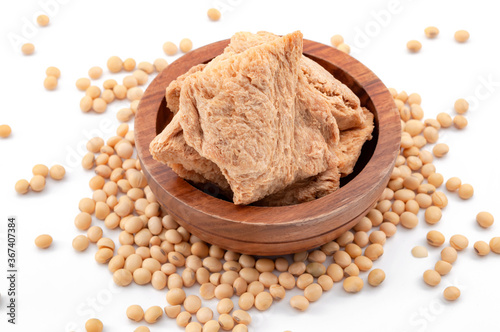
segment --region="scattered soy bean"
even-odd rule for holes
[[[141,306],[137,305],[132,305],[128,307],[126,311],[126,314],[129,319],[134,321],[137,322],[141,321],[144,317],[144,311]]]
[[[36,192],[39,192],[43,190],[45,186],[45,177],[41,175],[34,175],[30,181],[29,184],[31,189]]]
[[[47,76],[44,80],[43,85],[44,83],[44,88],[47,90],[55,90],[57,86],[58,82],[57,78],[53,76]]]
[[[449,151],[449,146],[444,143],[438,143],[433,147],[432,151],[434,155],[435,156],[439,158],[440,158],[446,155]]]
[[[183,289],[179,288],[170,288],[170,289],[167,293],[166,297],[167,301],[170,305],[176,305],[183,304],[184,300],[186,299],[186,295]]]
[[[183,303],[184,309],[188,312],[192,314],[195,314],[201,307],[201,301],[199,297],[195,295],[190,295],[188,296],[187,296]]]
[[[49,168],[46,166],[42,164],[36,164],[32,169],[33,176],[34,175],[39,175],[45,177],[47,176],[49,172]]]
[[[125,71],[129,71],[129,72],[135,69],[136,65],[136,61],[132,58],[128,58],[123,61],[123,67]]]
[[[64,167],[60,165],[54,165],[50,168],[49,173],[51,178],[55,180],[60,180],[64,177],[66,172]]]
[[[37,17],[36,21],[38,25],[44,27],[48,25],[50,21],[49,17],[47,15],[43,14],[42,14],[38,16]]]
[[[21,50],[24,55],[29,55],[33,54],[35,50],[35,46],[31,43],[26,43],[22,45]]]
[[[427,38],[432,39],[437,37],[439,33],[439,29],[438,28],[433,26],[426,27],[424,31]]]
[[[436,118],[439,123],[442,126],[440,127],[446,128],[450,127],[452,124],[452,119],[450,115],[446,113],[442,112],[443,113],[439,113]]]
[[[452,247],[445,247],[441,252],[441,258],[442,260],[452,264],[453,263],[456,261],[457,257],[457,250]]]
[[[351,50],[350,46],[344,43],[340,43],[337,47],[337,49],[344,53],[349,54]]]
[[[120,286],[124,287],[129,285],[133,280],[133,276],[131,272],[129,270],[125,269],[117,269],[113,274],[113,281],[119,286]]]
[[[468,247],[469,242],[467,238],[465,236],[456,234],[458,235],[453,235],[450,239],[450,245],[455,249],[458,251],[464,250],[464,249]]]
[[[100,320],[95,318],[90,318],[92,319],[87,320],[85,324],[85,328],[87,332],[102,332],[103,328],[103,324]]]
[[[120,72],[123,68],[123,61],[117,56],[113,56],[109,58],[107,62],[107,66],[108,70],[112,73],[116,73]]]
[[[407,47],[409,51],[414,53],[419,52],[422,46],[422,45],[419,41],[415,40],[411,40],[407,42]]]
[[[44,235],[39,235],[35,240],[35,244],[38,248],[43,249],[47,249],[51,245],[53,240],[51,236],[46,234],[42,234]]]
[[[443,295],[445,299],[449,301],[453,301],[457,300],[460,296],[460,291],[457,287],[453,286],[449,286],[443,291]]]
[[[12,131],[10,126],[5,124],[1,125],[0,126],[0,136],[1,138],[5,138],[9,137]]]
[[[453,119],[453,123],[454,125],[457,129],[461,129],[465,128],[468,124],[468,122],[466,118],[464,116],[460,115],[456,115]]]
[[[500,237],[494,237],[490,240],[489,244],[491,251],[497,254],[500,254]]]
[[[304,289],[304,295],[308,300],[310,302],[314,302],[320,299],[321,296],[323,292],[323,288],[318,284],[316,283],[312,283]],[[256,306],[257,308],[257,304],[256,302]]]
[[[375,269],[371,271],[368,276],[368,282],[370,286],[376,287],[380,285],[385,279],[386,276],[384,271],[380,269]]]
[[[186,38],[185,38],[180,41],[179,48],[181,51],[181,52],[185,53],[189,52],[192,48],[192,42],[190,39]]]
[[[200,323],[196,322],[190,322],[185,328],[185,332],[202,332],[202,325]]]
[[[464,99],[462,98],[455,100],[454,107],[455,111],[459,114],[463,114],[467,112],[469,107],[469,103]]]
[[[478,241],[474,243],[474,248],[476,253],[480,256],[484,256],[490,253],[491,249],[488,243],[487,243],[483,241]]]
[[[102,68],[98,66],[93,66],[95,67],[91,67],[88,72],[89,77],[94,80],[99,79],[102,75],[103,71]]]
[[[492,214],[488,212],[482,211],[483,212],[479,212],[476,217],[476,220],[479,225],[484,228],[487,228],[492,226],[494,222],[494,218]]]
[[[294,295],[290,300],[290,305],[293,306],[291,307],[300,311],[306,311],[309,305],[309,300],[307,300],[307,298],[301,295]]]
[[[445,240],[445,239],[444,235],[440,232],[435,230],[432,230],[427,233],[427,243],[432,246],[437,247],[439,247],[444,244]]]
[[[442,192],[439,191],[435,191],[431,196],[433,204],[437,207],[443,209],[441,208],[445,208],[447,206],[448,202],[447,196]]]
[[[459,30],[455,32],[454,37],[456,41],[460,43],[464,43],[469,39],[470,35],[468,31],[464,30]]]
[[[458,190],[458,195],[461,199],[466,200],[470,199],[473,196],[474,192],[472,185],[468,184],[462,184]]]
[[[261,292],[255,296],[255,301],[254,305],[258,310],[263,311],[267,310],[272,304],[273,303],[273,299],[272,295],[268,292],[262,291],[264,292]],[[238,323],[242,323],[239,320]]]
[[[214,8],[210,8],[207,12],[207,14],[208,18],[212,21],[217,21],[219,20],[221,16],[221,12],[218,9]]]
[[[234,319],[228,314],[223,314],[219,316],[219,324],[222,329],[226,331],[229,331],[233,329],[234,325]]]
[[[162,71],[168,66],[168,63],[165,59],[159,58],[153,62],[155,69],[158,73]]]
[[[332,36],[330,40],[332,46],[338,47],[340,44],[344,43],[344,39],[341,35],[337,34],[333,36]]]
[[[163,311],[161,307],[157,306],[153,306],[149,308],[144,312],[144,320],[148,323],[150,324],[155,323],[162,317],[163,313]]]
[[[185,327],[190,323],[192,319],[192,315],[188,312],[187,311],[183,311],[177,315],[176,320],[177,325],[181,327]]]
[[[232,331],[233,332],[248,332],[248,328],[247,325],[243,324],[239,324],[235,325]]]
[[[462,184],[460,178],[456,177],[452,177],[447,180],[446,185],[445,185],[447,190],[451,192],[458,190]]]
[[[439,284],[441,281],[441,275],[437,272],[434,270],[426,270],[423,275],[424,282],[429,285],[431,286],[435,286]]]
[[[423,258],[428,257],[428,252],[427,248],[426,248],[422,246],[415,246],[412,250],[411,252],[414,257],[419,258]]]
[[[406,211],[407,212],[403,212],[400,217],[400,222],[403,227],[410,229],[415,228],[418,224],[418,218],[414,213]]]
[[[356,293],[360,291],[363,287],[364,283],[362,279],[360,277],[356,276],[350,276],[346,278],[345,278],[343,282],[343,287],[346,292],[351,293]]]
[[[436,263],[434,269],[437,272],[442,276],[448,274],[451,270],[453,265],[448,262],[441,260],[437,262]]]
[[[174,305],[172,306],[168,306],[164,308],[164,311],[167,317],[174,319],[180,314],[182,309],[181,305]]]

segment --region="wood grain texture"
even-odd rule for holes
[[[217,198],[217,188],[210,185],[203,186],[200,190],[177,176],[170,168],[154,160],[149,151],[149,145],[155,136],[162,131],[172,118],[172,113],[168,110],[164,96],[169,83],[195,65],[207,62],[224,51],[230,40],[223,40],[189,52],[168,66],[148,87],[140,103],[135,120],[135,135],[137,152],[150,187],[166,210],[188,231],[205,241],[236,252],[259,255],[278,255],[311,249],[334,239],[353,226],[361,219],[377,200],[386,186],[393,168],[400,144],[400,119],[392,97],[383,83],[367,68],[355,59],[329,46],[304,39],[304,54],[316,61],[355,92],[362,102],[375,116],[375,128],[372,140],[365,145],[352,175],[342,180],[342,187],[334,193],[313,201],[291,206],[273,207],[237,206],[230,202]]]

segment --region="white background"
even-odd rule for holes
[[[171,63],[175,58],[163,55],[162,44],[166,41],[178,42],[188,36],[196,47],[230,37],[234,32],[266,30],[281,34],[300,29],[306,38],[328,44],[331,35],[339,33],[353,49],[353,55],[376,73],[387,86],[421,94],[426,117],[433,117],[440,112],[453,113],[453,102],[463,96],[472,102],[467,117],[470,125],[463,131],[451,129],[441,131],[440,141],[450,145],[450,154],[435,163],[444,177],[458,176],[475,187],[475,195],[470,201],[462,201],[454,194],[449,194],[449,204],[440,223],[431,227],[422,220],[415,230],[398,229],[398,234],[386,242],[384,255],[374,266],[385,270],[388,278],[379,288],[366,287],[358,294],[348,295],[338,283],[305,313],[299,313],[289,307],[289,298],[298,291],[288,293],[285,300],[263,313],[251,310],[253,320],[250,331],[420,331],[446,331],[499,330],[500,256],[493,254],[479,259],[471,247],[474,242],[500,235],[500,224],[484,231],[475,223],[475,214],[485,209],[500,218],[499,174],[497,167],[500,73],[498,62],[500,57],[498,8],[493,8],[494,1],[371,0],[359,1],[258,1],[242,0],[170,1],[74,1],[3,1],[0,10],[1,101],[0,122],[12,126],[12,136],[0,142],[0,331],[83,331],[84,322],[92,316],[101,318],[107,331],[132,331],[140,324],[129,322],[124,313],[130,304],[166,306],[165,291],[134,285],[121,289],[114,287],[109,270],[94,261],[95,246],[82,253],[75,253],[70,243],[79,232],[73,225],[79,199],[92,195],[87,183],[92,173],[79,168],[83,144],[93,135],[112,136],[117,126],[115,114],[125,103],[113,103],[104,114],[82,114],[78,105],[83,93],[76,90],[74,82],[95,65],[105,68],[107,58],[112,55],[150,61],[163,56]],[[434,289],[422,282],[422,273],[437,261],[440,249],[429,248],[430,256],[424,259],[413,258],[409,252],[414,245],[425,245],[425,235],[431,228],[441,231],[447,238],[458,233],[467,235],[472,245],[460,255],[450,274]],[[6,220],[9,215],[18,217],[18,326],[6,325]],[[18,196],[13,185],[18,179],[31,177],[31,167],[37,163],[65,165],[68,172],[64,181],[48,180],[45,191]],[[49,27],[26,31],[22,27],[43,9],[43,3],[52,3]],[[46,66],[58,66],[63,71],[56,91],[46,91],[43,87]],[[15,34],[35,43],[37,53],[26,58],[9,39]],[[456,284],[462,291],[461,299],[451,304],[442,300],[443,288]],[[54,239],[52,247],[45,251],[38,250],[33,243],[36,235],[50,233]],[[149,328],[153,331],[180,331],[173,320],[165,318]],[[224,5],[223,16],[219,22],[210,22],[206,16],[207,8]],[[409,39],[418,39],[424,44],[420,54],[408,54],[405,45]],[[423,29],[430,24],[440,28],[440,36],[434,40],[425,39]],[[455,43],[453,33],[466,28],[472,36],[466,44]],[[117,239],[118,231],[105,230],[105,235]],[[497,83],[493,87],[485,83],[488,79]],[[104,79],[111,77],[106,70]],[[198,293],[194,286],[189,292]],[[205,303],[214,308],[215,302]]]

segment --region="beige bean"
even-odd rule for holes
[[[293,308],[298,310],[300,311],[304,311],[308,308],[309,304],[309,302],[306,297],[305,297],[301,295],[294,295],[290,300],[290,304]]]
[[[491,251],[497,254],[500,254],[500,237],[494,237],[490,240],[489,244]]]
[[[356,276],[351,276],[344,279],[343,286],[344,290],[349,293],[356,293],[360,291],[363,287],[364,282],[363,281],[360,277]]]
[[[147,323],[152,324],[157,322],[162,316],[163,315],[163,311],[161,307],[157,306],[152,306],[145,311],[144,315],[144,319]]]
[[[385,279],[385,273],[383,270],[379,269],[375,269],[371,271],[368,276],[368,282],[370,286],[376,287],[380,285]]]
[[[132,305],[128,307],[126,311],[126,314],[129,319],[134,321],[137,322],[141,321],[144,317],[144,312],[142,308],[138,305]]]
[[[434,286],[438,285],[441,281],[441,275],[437,272],[434,270],[426,270],[423,275],[424,282],[430,286]]]
[[[458,235],[453,235],[450,239],[450,245],[455,249],[458,251],[464,250],[464,249],[468,247],[469,242],[467,238],[465,236],[457,234]]]
[[[234,305],[231,299],[227,298],[220,300],[217,305],[217,312],[220,314],[229,314],[232,310],[234,307]]]
[[[452,247],[445,247],[441,252],[441,258],[442,260],[452,264],[453,263],[456,261],[457,257],[457,250]]]
[[[435,271],[439,273],[442,276],[447,274],[451,271],[452,267],[452,265],[448,262],[441,260],[439,260],[435,265]]]
[[[190,323],[192,319],[192,315],[188,312],[186,311],[182,311],[184,312],[181,312],[177,315],[176,320],[177,325],[181,327],[185,327]]]
[[[483,241],[476,241],[474,245],[475,252],[480,256],[484,256],[490,253],[491,250],[489,244]]]

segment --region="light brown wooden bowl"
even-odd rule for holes
[[[150,142],[172,120],[172,113],[168,110],[164,96],[169,83],[195,65],[207,62],[224,51],[230,40],[223,40],[189,52],[168,66],[148,87],[140,103],[135,120],[135,134],[137,153],[151,189],[165,209],[188,231],[205,241],[236,252],[259,255],[278,255],[297,252],[317,247],[334,239],[355,225],[367,212],[381,195],[390,177],[400,145],[400,118],[392,97],[383,83],[366,67],[355,59],[333,48],[313,41],[305,40],[303,53],[317,62],[350,88],[360,99],[362,104],[375,114],[375,128],[372,141],[366,143],[353,174],[341,180],[341,188],[333,193],[317,200],[292,206],[275,207],[237,206],[228,201],[211,196],[204,191],[216,196],[217,188],[213,186],[204,186],[200,189],[180,178],[169,167],[154,160],[149,151]]]

